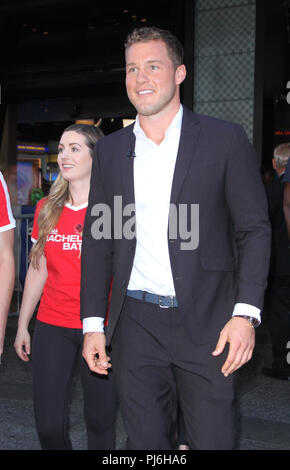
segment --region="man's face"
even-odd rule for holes
[[[139,115],[146,116],[156,115],[159,113],[175,108],[179,105],[179,86],[185,78],[185,67],[182,65],[175,69],[171,59],[169,58],[166,46],[164,42],[155,40],[137,43],[130,46],[126,53],[126,85],[128,97],[132,104],[133,104]]]

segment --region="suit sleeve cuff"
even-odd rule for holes
[[[101,317],[87,317],[82,320],[83,326],[83,334],[85,334],[91,332],[104,332],[104,319]]]
[[[232,316],[241,315],[252,317],[256,318],[259,322],[260,325],[261,321],[261,310],[254,306],[244,303],[236,303],[232,315]]]

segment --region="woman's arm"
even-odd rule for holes
[[[3,352],[4,341],[7,318],[14,286],[15,278],[15,268],[13,247],[14,239],[14,230],[8,230],[0,233],[0,358]]]
[[[29,361],[28,355],[30,354],[31,348],[30,335],[28,331],[28,326],[37,305],[41,297],[42,293],[47,277],[46,259],[44,255],[42,255],[39,264],[39,269],[36,269],[30,264],[26,277],[18,324],[18,329],[14,345],[17,355],[24,361]]]

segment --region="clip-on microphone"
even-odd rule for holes
[[[134,150],[130,150],[127,154],[127,157],[130,159],[132,159],[136,157]]]
[[[132,160],[136,157],[135,152],[135,137],[134,133],[132,133],[131,148],[127,154],[126,156],[130,159]]]

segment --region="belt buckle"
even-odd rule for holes
[[[158,296],[158,304],[160,308],[166,308],[164,309],[172,307],[173,309],[174,303],[174,297],[172,296]],[[171,305],[166,305],[162,304],[162,301],[165,299],[170,299],[171,303]]]

